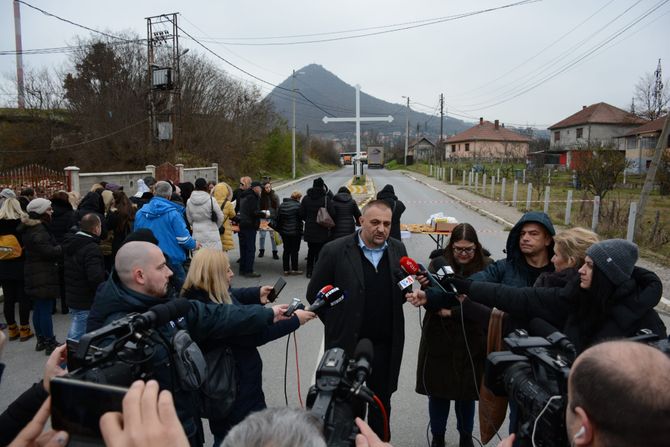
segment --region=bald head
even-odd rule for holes
[[[125,244],[118,250],[115,260],[115,269],[123,285],[131,289],[144,294],[156,297],[166,297],[168,281],[172,273],[166,264],[165,257],[159,248],[154,244],[142,241],[133,241]]]
[[[582,408],[593,426],[595,437],[604,445],[634,445],[657,446],[666,445],[670,436],[670,426],[667,422],[670,418],[670,359],[658,349],[641,343],[626,341],[614,341],[597,345],[583,352],[572,366],[569,378],[569,404],[568,413],[577,414],[577,407]]]

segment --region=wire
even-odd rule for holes
[[[388,442],[390,438],[389,427],[389,423],[388,414],[383,404],[377,395],[373,395],[373,399],[381,412],[384,423],[383,425],[384,433],[383,441]]]
[[[287,339],[285,351],[285,355],[284,376],[284,391],[285,403],[287,407],[288,407],[287,382],[287,374],[288,356],[289,344],[291,337],[292,332],[287,335]]]
[[[539,420],[547,409],[553,400],[562,398],[562,396],[558,395],[557,395],[550,397],[550,398],[547,402],[547,403],[538,416],[535,420],[533,426],[533,430],[531,438],[532,446],[534,447],[536,446],[535,439],[535,435],[537,427],[537,424]]]

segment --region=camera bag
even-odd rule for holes
[[[207,365],[207,376],[201,388],[201,412],[202,416],[208,419],[222,419],[226,417],[232,409],[237,396],[238,381],[235,361],[232,349],[228,346],[221,346],[206,353],[205,357]]]
[[[179,329],[172,338],[172,346],[174,353],[174,362],[182,389],[187,390],[198,390],[207,376],[207,364],[201,350],[198,346],[191,338],[187,330]]]

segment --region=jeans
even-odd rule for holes
[[[71,325],[68,333],[67,338],[72,340],[79,341],[82,336],[86,333],[86,329],[88,316],[90,311],[88,310],[81,310],[70,307],[69,312],[71,316]]]
[[[240,243],[240,274],[244,275],[254,271],[254,265],[256,246],[255,248],[256,234],[256,229],[240,229],[239,233]]]
[[[429,396],[429,411],[431,430],[434,436],[438,436],[443,437],[445,432],[449,413],[451,400]],[[457,430],[462,433],[470,434],[473,432],[475,408],[475,401],[455,400],[455,410],[457,422]]]
[[[294,271],[298,270],[298,261],[301,239],[301,235],[292,235],[282,234],[283,244],[284,246],[282,255],[283,269],[285,271]]]
[[[184,269],[183,264],[179,263],[175,264],[169,262],[168,266],[173,273],[172,282],[178,289],[180,292],[186,277],[186,274]]]
[[[259,230],[260,235],[259,240],[259,247],[260,251],[265,249],[265,244],[266,236],[270,236],[270,238],[272,249],[273,252],[277,251],[277,247],[275,242],[274,237],[272,230],[264,231]]]
[[[308,242],[308,248],[307,265],[306,269],[308,274],[312,274],[314,264],[317,262],[320,251],[325,244],[326,243],[318,243]]]
[[[33,299],[33,326],[37,335],[46,338],[54,338],[52,316],[52,312],[55,301],[55,299]]]
[[[31,307],[29,298],[25,296],[24,289],[24,284],[23,280],[18,281],[10,280],[2,280],[1,285],[4,295],[3,311],[8,325],[16,324],[15,313],[15,305],[19,304],[19,318],[20,324],[24,326],[29,324],[30,313]]]

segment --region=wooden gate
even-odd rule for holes
[[[179,175],[179,171],[177,167],[168,162],[166,162],[156,167],[156,173],[155,177],[157,181],[164,181],[171,180],[175,184],[179,183],[180,180]]]
[[[25,166],[9,169],[4,171],[0,171],[0,189],[9,188],[15,191],[18,197],[22,189],[31,188],[35,191],[35,196],[49,198],[55,192],[59,190],[67,190],[66,179],[64,171],[53,170],[37,164],[30,164]]]

